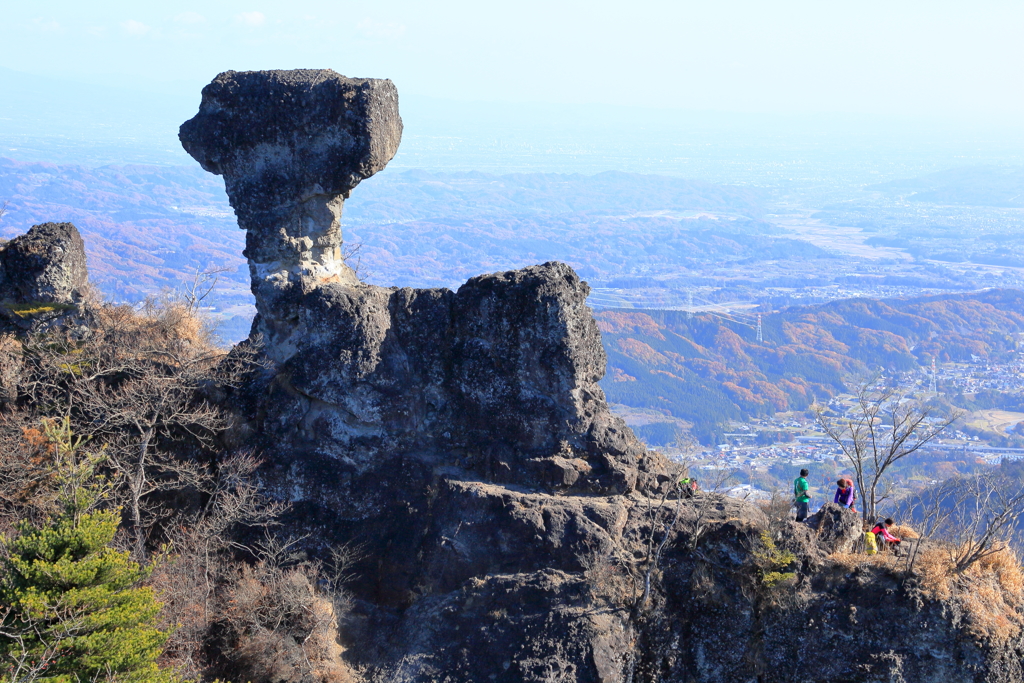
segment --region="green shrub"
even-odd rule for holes
[[[176,681],[174,670],[160,669],[155,662],[169,634],[155,627],[160,606],[151,589],[137,586],[147,573],[124,552],[111,547],[119,522],[119,511],[94,509],[104,495],[104,483],[94,473],[102,457],[84,452],[82,441],[73,437],[66,421],[43,424],[53,458],[61,511],[39,529],[22,522],[14,538],[6,542],[0,583],[0,655],[0,681],[7,683],[36,680],[58,683],[85,681],[111,681],[141,683]]]
[[[768,530],[760,532],[758,547],[754,550],[753,555],[757,569],[758,580],[763,587],[771,589],[785,582],[795,579],[797,573],[790,571],[784,571],[792,566],[796,562],[796,557],[792,552],[778,549]]]

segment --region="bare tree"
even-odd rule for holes
[[[695,549],[709,528],[709,514],[719,500],[718,496],[724,495],[730,482],[734,481],[734,471],[728,468],[718,467],[704,470],[706,479],[697,481],[700,489],[693,502],[683,523],[688,535],[690,551]]]
[[[900,502],[896,513],[901,520],[907,520],[912,522],[919,536],[918,540],[912,544],[906,558],[906,567],[909,572],[913,570],[923,545],[934,537],[942,529],[946,528],[947,521],[962,501],[962,489],[958,486],[955,478],[944,481],[925,495],[919,495],[907,498]]]
[[[128,514],[136,559],[143,560],[149,530],[161,516],[158,508],[147,504],[157,492],[188,487],[199,488],[207,469],[200,461],[178,457],[183,445],[191,442],[194,451],[210,448],[227,425],[223,411],[207,398],[211,387],[237,385],[249,361],[255,362],[256,349],[242,345],[229,356],[208,342],[201,322],[187,305],[172,305],[161,308],[149,308],[139,313],[126,306],[106,306],[98,309],[92,333],[83,339],[46,337],[26,343],[25,354],[31,369],[24,390],[32,404],[49,406],[69,417],[76,433],[101,440],[107,447],[110,467],[125,479],[117,493]]]
[[[364,280],[372,274],[372,273],[363,267],[362,258],[362,251],[365,245],[361,242],[351,243],[345,242],[342,248],[341,259],[345,265],[349,266],[360,280]]]
[[[859,385],[854,396],[854,406],[849,416],[833,416],[826,405],[814,405],[815,419],[826,435],[838,444],[854,471],[861,497],[863,520],[871,520],[875,518],[879,504],[891,494],[891,489],[887,489],[887,471],[898,462],[915,452],[938,436],[962,415],[962,411],[955,411],[945,416],[935,416],[930,408],[922,405],[906,396],[898,387],[878,387],[875,380]]]
[[[654,579],[659,570],[663,553],[678,528],[684,528],[688,535],[688,549],[693,551],[709,527],[708,520],[710,512],[718,502],[732,474],[731,470],[720,468],[706,470],[710,476],[704,483],[704,489],[688,496],[680,480],[688,475],[692,460],[688,457],[684,464],[671,474],[672,478],[664,484],[660,498],[645,497],[644,516],[648,524],[643,540],[645,546],[643,559],[635,564],[631,574],[633,581],[633,597],[628,639],[632,644],[625,664],[626,682],[631,683],[635,677],[637,662],[636,649],[640,640],[634,635],[637,627],[647,616],[647,606],[651,597]],[[669,497],[675,493],[675,505],[668,506]]]
[[[672,534],[679,520],[683,499],[681,485],[677,482],[674,487],[670,485],[665,486],[661,499],[655,504],[654,500],[646,497],[646,508],[645,515],[650,526],[646,541],[646,553],[643,572],[642,591],[639,597],[635,599],[635,610],[639,613],[645,609],[650,597],[652,577],[658,568],[662,553]],[[662,519],[662,512],[669,495],[674,490],[677,494],[674,512],[669,515],[668,519]],[[661,530],[661,540],[657,540],[658,530]]]
[[[233,269],[227,266],[203,269],[196,268],[192,281],[186,284],[181,292],[180,297],[188,315],[193,315],[197,314],[200,306],[209,296],[219,283],[221,275]]]
[[[1015,544],[1019,536],[1018,526],[1024,513],[1024,484],[1017,478],[997,473],[953,477],[922,493],[902,501],[896,512],[899,516],[912,522],[920,537],[913,545],[907,557],[907,569],[912,570],[922,547],[929,542],[935,542],[949,554],[950,564],[955,572],[962,573],[972,565]]]
[[[66,608],[55,614],[52,607],[36,619],[26,620],[12,618],[16,612],[10,607],[2,607],[0,611],[0,640],[6,641],[5,654],[0,660],[0,679],[5,683],[30,683],[54,680],[47,672],[65,648],[83,631],[81,617],[70,613]],[[28,643],[36,643],[32,648]]]
[[[167,657],[190,678],[198,678],[205,665],[204,645],[207,634],[218,613],[214,590],[235,568],[228,554],[234,549],[249,551],[231,540],[230,532],[235,526],[266,527],[273,525],[286,506],[268,499],[260,491],[254,476],[260,462],[249,453],[232,454],[218,463],[214,474],[202,482],[202,493],[207,499],[202,508],[179,517],[169,530],[166,550],[156,563],[150,583],[156,588],[164,605],[163,617],[174,629],[167,643]]]
[[[949,482],[944,488],[950,494],[945,503],[950,509],[938,531],[947,543],[955,571],[962,572],[975,563],[992,554],[999,552],[1010,544],[1017,532],[1016,526],[1024,510],[1024,486],[1020,481],[1010,477],[977,475],[957,477]]]

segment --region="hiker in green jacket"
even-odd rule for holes
[[[808,506],[810,498],[808,493],[809,485],[806,478],[809,474],[808,469],[800,469],[800,475],[794,482],[794,500],[796,508],[796,522],[802,522],[808,515]]]

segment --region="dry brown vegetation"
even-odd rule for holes
[[[921,551],[916,563],[924,593],[930,598],[956,604],[963,610],[969,630],[978,637],[1004,642],[1018,637],[1024,624],[1024,572],[1016,555],[1009,547],[1004,546],[980,559],[962,572],[956,571],[956,558],[962,550],[941,546]]]
[[[262,365],[257,345],[237,347],[230,352],[215,345],[209,326],[197,313],[206,282],[199,279],[185,296],[151,301],[140,307],[90,304],[91,329],[72,329],[28,339],[3,338],[4,395],[0,399],[0,533],[8,534],[18,521],[37,522],[51,513],[56,496],[42,425],[57,419],[103,457],[103,472],[111,492],[109,505],[123,509],[122,543],[153,570],[148,580],[164,604],[163,625],[174,628],[161,662],[196,682],[219,677],[233,680],[340,683],[353,679],[341,661],[337,627],[339,616],[349,608],[343,588],[355,552],[344,548],[334,552],[326,565],[284,553],[273,538],[256,547],[247,541],[260,526],[271,530],[285,507],[263,496],[255,474],[261,462],[257,454],[227,450],[220,438],[231,422],[220,400]]]
[[[1001,544],[982,555],[965,569],[958,569],[958,560],[973,549],[960,547],[952,542],[931,540],[916,553],[897,555],[891,552],[880,552],[874,555],[858,553],[835,553],[829,556],[830,563],[842,567],[845,573],[856,567],[871,566],[884,570],[899,578],[915,578],[925,598],[954,605],[961,610],[968,629],[975,637],[1001,642],[1006,642],[1018,638],[1024,630],[1024,570],[1015,552],[1007,544]],[[919,539],[919,534],[909,525],[892,527],[893,534],[905,539]]]
[[[319,588],[321,579],[318,566],[305,563],[290,567],[281,567],[263,558],[255,564],[236,563],[226,583],[218,623],[223,626],[230,659],[235,664],[234,671],[249,680],[288,683],[345,683],[355,679],[342,660],[342,649],[338,642],[336,604],[345,605],[344,600],[337,602]]]
[[[890,527],[889,530],[895,537],[906,540],[912,540],[920,538],[920,534],[914,529],[908,525],[901,525],[897,524]]]

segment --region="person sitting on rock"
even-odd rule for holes
[[[850,509],[856,512],[854,506],[856,499],[856,495],[852,480],[848,478],[840,478],[837,482],[838,487],[834,497],[834,503]]]
[[[692,498],[696,492],[698,487],[696,478],[685,477],[681,478],[679,484],[682,496],[686,498]]]
[[[902,540],[890,534],[889,527],[894,525],[894,520],[890,518],[886,518],[885,520],[880,522],[872,529],[872,533],[881,541],[882,549],[889,549],[896,550]]]
[[[796,522],[803,522],[807,517],[810,497],[808,492],[809,490],[809,485],[806,478],[809,474],[809,470],[805,469],[800,469],[800,475],[794,482],[794,503],[796,507]]]

